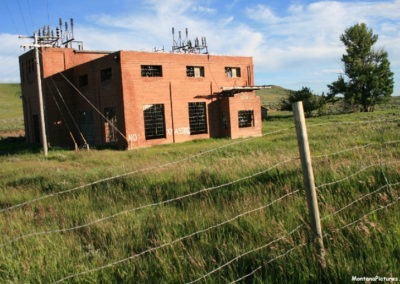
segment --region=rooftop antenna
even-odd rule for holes
[[[173,26],[172,30],[173,42],[172,49],[172,53],[199,53],[208,54],[208,49],[205,37],[201,37],[201,45],[198,37],[196,37],[193,41],[189,39],[189,35],[188,28],[185,28],[185,37],[186,38],[182,39],[182,33],[180,30],[178,33],[178,38],[179,42],[178,43],[175,39],[175,29]]]

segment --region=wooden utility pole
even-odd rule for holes
[[[41,70],[39,54],[39,50],[40,46],[38,43],[38,37],[36,33],[34,33],[34,39],[35,57],[36,65],[37,83],[39,103],[40,120],[41,130],[41,134],[43,150],[44,156],[47,157],[48,155],[48,150],[47,139],[45,121],[44,111],[43,96],[42,87]]]
[[[35,48],[35,62],[36,66],[37,84],[38,95],[39,105],[40,127],[41,131],[41,138],[43,150],[44,157],[48,157],[48,147],[46,129],[45,123],[44,106],[43,97],[42,84],[41,69],[39,53],[39,48],[43,46],[51,46],[51,45],[39,43],[39,38],[45,38],[43,37],[39,37],[36,32],[33,36],[19,36],[19,38],[33,38],[35,43],[26,45],[22,45],[22,47],[27,48]]]
[[[314,236],[314,241],[317,247],[319,264],[324,271],[326,267],[325,255],[319,211],[318,204],[317,195],[315,187],[313,170],[312,166],[307,132],[304,114],[303,105],[301,101],[293,103],[293,107],[295,122],[297,136],[301,162],[302,166],[303,178],[307,194],[307,200],[311,224]]]

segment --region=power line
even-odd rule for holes
[[[17,3],[19,10],[21,18],[22,18],[26,33],[29,34],[28,28],[25,20],[25,17],[22,11],[21,5],[19,0],[17,0]]]

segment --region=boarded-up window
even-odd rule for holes
[[[194,102],[188,104],[189,112],[190,133],[191,135],[208,133],[207,132],[207,125],[206,108],[206,104],[203,102]]]
[[[242,110],[238,112],[238,116],[239,128],[252,127],[254,126],[254,114],[253,110]]]
[[[151,105],[144,105],[143,108],[144,114],[144,118],[145,136],[146,140],[153,139],[165,138],[166,136],[165,122],[164,109],[164,104],[153,104]]]

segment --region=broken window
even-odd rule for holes
[[[104,115],[107,119],[104,123],[105,138],[105,142],[108,143],[114,143],[118,142],[117,129],[116,131],[117,125],[117,117],[115,109],[116,108],[110,107],[106,108],[104,108]]]
[[[165,138],[166,136],[165,122],[164,109],[164,104],[153,104],[151,105],[144,105],[143,108],[144,114],[144,118],[145,136],[146,140],[152,139]]]
[[[187,66],[186,69],[187,77],[196,77],[196,78],[200,77],[204,77],[204,67],[202,66]]]
[[[225,72],[228,78],[234,78],[241,77],[241,71],[239,67],[225,67]]]
[[[253,110],[242,110],[238,112],[238,114],[239,128],[252,127],[254,126],[254,114]]]
[[[78,77],[78,86],[80,87],[87,86],[88,84],[88,75],[86,74],[84,75],[82,75]]]
[[[102,69],[100,73],[101,77],[101,82],[103,82],[111,79],[112,77],[112,69],[110,68],[105,68],[107,69]]]
[[[141,65],[141,76],[144,77],[162,77],[162,66],[160,65]]]
[[[206,108],[206,104],[203,102],[195,102],[191,103],[188,103],[189,113],[190,133],[191,135],[208,133],[207,132],[207,125]]]

